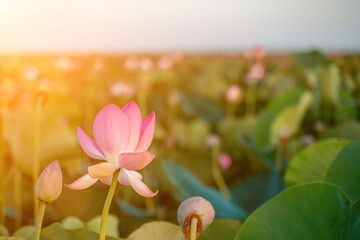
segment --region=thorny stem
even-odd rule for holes
[[[102,213],[101,226],[100,231],[99,240],[105,240],[106,235],[106,231],[107,219],[109,211],[114,194],[116,187],[120,169],[119,169],[114,172],[112,182],[109,189],[104,205]]]
[[[225,181],[221,173],[221,172],[218,160],[219,154],[219,147],[217,146],[215,146],[211,148],[212,152],[212,174],[217,185],[221,192],[224,197],[224,198],[229,199],[231,198],[231,196]]]
[[[190,236],[190,240],[196,240],[197,227],[198,219],[196,218],[192,218],[191,221],[191,229]]]
[[[35,230],[34,240],[39,240],[40,238],[41,229],[46,207],[46,203],[42,201],[40,201],[40,206],[37,219],[36,226],[36,232]]]

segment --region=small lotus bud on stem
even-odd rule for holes
[[[218,160],[220,165],[221,169],[224,171],[228,170],[231,166],[232,165],[232,161],[231,157],[227,154],[225,153],[221,153],[219,156]]]
[[[36,186],[36,191],[35,193],[38,200],[48,203],[50,203],[57,199],[61,193],[62,189],[62,174],[60,166],[57,160],[56,160],[46,167],[44,171],[41,174],[39,178],[38,182]]]
[[[36,186],[35,192],[36,198],[40,201],[40,205],[39,212],[37,217],[35,234],[34,235],[34,240],[40,240],[40,234],[43,220],[47,203],[50,203],[57,199],[61,193],[62,189],[62,174],[60,166],[57,159],[53,162],[47,166],[40,176],[38,182]]]
[[[241,102],[242,98],[242,91],[241,87],[237,84],[232,84],[227,90],[225,94],[225,98],[228,103],[233,104],[237,104]]]
[[[218,147],[219,147],[219,146],[221,142],[221,141],[220,137],[216,134],[210,134],[206,139],[206,145],[211,148]]]
[[[212,205],[205,199],[201,197],[192,197],[182,202],[178,210],[178,221],[182,228],[182,230],[186,240],[196,240],[199,236],[201,231],[205,229],[210,225],[213,220],[215,215],[215,211]]]
[[[289,128],[285,127],[282,127],[278,132],[278,140],[280,144],[284,146],[285,145],[286,145],[288,141],[292,134]]]

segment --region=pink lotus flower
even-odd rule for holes
[[[265,69],[263,65],[259,63],[254,63],[256,64],[252,65],[245,77],[245,81],[247,84],[251,84],[256,83],[260,81],[264,78],[265,74]]]
[[[147,151],[153,139],[155,124],[155,113],[153,112],[142,121],[140,110],[134,102],[131,102],[122,109],[114,104],[107,105],[99,112],[94,121],[93,128],[95,141],[88,137],[80,127],[78,127],[78,136],[80,144],[86,154],[92,158],[107,161],[88,167],[88,174],[86,174],[71,184],[65,186],[71,189],[78,190],[87,188],[99,181],[110,186],[112,178],[114,172],[121,168],[118,179],[118,182],[124,185],[131,185],[138,194],[145,197],[154,197],[157,193],[152,192],[142,181],[142,175],[136,171],[142,169],[146,166],[153,160],[154,155]]]
[[[230,156],[228,154],[222,153],[221,155],[220,153],[218,160],[220,165],[223,171],[224,170],[228,170],[232,164],[232,160]]]
[[[237,104],[241,102],[242,98],[242,91],[241,87],[237,84],[232,84],[227,90],[225,94],[225,97],[226,101],[232,104]]]

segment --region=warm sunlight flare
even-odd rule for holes
[[[360,0],[307,0],[299,1],[277,0],[268,1],[226,0],[171,1],[157,0],[78,0],[48,1],[0,0],[0,240],[295,240],[360,240],[360,189],[360,28]]]

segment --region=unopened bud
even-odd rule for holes
[[[289,128],[285,127],[283,127],[279,129],[278,134],[278,139],[280,144],[282,145],[286,145],[286,144],[288,140],[291,136],[292,134]]]
[[[224,153],[220,154],[218,159],[220,166],[222,170],[228,170],[232,164],[232,160],[230,156],[227,154]]]
[[[234,104],[238,104],[242,99],[242,91],[239,85],[235,84],[232,84],[227,90],[225,94],[225,98],[228,103]]]
[[[198,219],[196,235],[198,237],[201,231],[207,228],[212,222],[215,216],[215,211],[213,207],[210,202],[205,199],[201,197],[192,197],[182,202],[178,210],[177,214],[179,223],[182,228],[184,235],[186,240],[190,239],[191,223],[191,219],[194,218]]]
[[[320,134],[325,132],[326,130],[326,126],[324,122],[320,121],[316,121],[314,127],[315,131]]]
[[[219,146],[221,142],[221,140],[219,136],[215,134],[210,134],[206,139],[206,145],[211,148]]]
[[[301,141],[303,144],[303,145],[308,146],[312,145],[315,141],[315,139],[312,135],[306,134],[302,136]]]
[[[41,174],[39,178],[38,182],[36,186],[35,193],[38,200],[48,203],[50,203],[57,199],[61,193],[62,189],[62,174],[60,166],[57,159],[53,162],[47,166]]]
[[[31,66],[27,66],[24,70],[24,76],[27,81],[32,82],[36,81],[37,80],[39,75],[39,71],[37,67],[35,66],[29,65]]]

